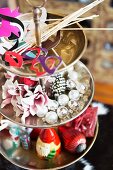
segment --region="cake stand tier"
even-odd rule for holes
[[[64,168],[71,165],[75,163],[79,160],[84,156],[86,155],[93,145],[97,137],[98,131],[98,122],[95,130],[95,134],[93,138],[87,138],[87,147],[85,151],[83,153],[79,154],[75,154],[75,155],[68,152],[64,150],[62,150],[60,154],[54,159],[50,160],[49,161],[38,158],[37,154],[35,150],[35,146],[36,142],[34,141],[32,141],[32,148],[29,150],[25,150],[21,147],[9,153],[8,150],[8,146],[10,146],[11,140],[8,131],[4,130],[5,131],[0,132],[0,153],[8,160],[12,163],[22,168],[26,169],[39,170],[37,169],[48,170],[55,170],[59,169]]]
[[[59,118],[58,119],[54,124],[49,124],[45,122],[43,118],[39,118],[39,117],[35,115],[36,116],[31,116],[31,115],[25,119],[25,123],[22,123],[21,121],[21,117],[17,117],[15,111],[13,110],[13,106],[10,104],[6,106],[3,108],[0,107],[0,113],[7,119],[21,126],[29,127],[36,128],[34,127],[42,128],[46,128],[58,126],[66,123],[74,119],[79,116],[85,111],[92,101],[94,93],[94,82],[93,78],[91,74],[85,65],[79,61],[74,65],[75,70],[80,76],[80,80],[84,83],[88,81],[89,82],[85,94],[81,96],[79,100],[77,101],[78,105],[76,109],[73,110],[73,112],[71,112],[69,107],[68,105],[64,106],[68,109],[68,116],[65,116],[63,119]],[[2,85],[5,83],[4,74],[2,79],[1,77],[0,86],[0,104],[1,104],[3,100],[2,99]],[[55,112],[57,113],[57,109]]]
[[[67,69],[78,61],[83,55],[87,46],[87,42],[86,37],[82,29],[80,30],[69,30],[71,31],[64,29],[66,30],[60,30],[60,34],[57,38],[53,37],[52,38],[53,44],[50,45],[50,42],[44,43],[44,46],[42,43],[42,47],[49,48],[49,50],[48,56],[53,55],[57,55],[62,57],[63,63],[55,73],[58,73]],[[36,73],[30,69],[30,64],[25,65],[21,68],[11,67],[13,66],[7,66],[3,60],[1,58],[0,60],[0,66],[1,66],[6,70],[11,72],[19,76],[30,77],[37,77]],[[31,13],[27,13],[29,14],[24,14],[19,16],[19,19],[24,23],[25,27],[28,27],[28,24],[30,24],[33,17]],[[60,18],[62,18],[58,15],[52,14],[48,14],[49,18],[53,19]],[[78,23],[68,27],[82,28],[81,27],[79,23],[78,25]],[[47,73],[42,76],[48,76],[48,73]],[[29,37],[29,34],[26,34],[26,38],[27,36]],[[31,38],[27,38],[29,39]],[[5,41],[6,43],[6,40]],[[48,46],[49,44],[49,47]]]

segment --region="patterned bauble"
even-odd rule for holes
[[[66,88],[66,81],[64,77],[61,76],[63,75],[58,74],[55,78],[55,80],[52,85],[52,91],[53,95],[57,96],[65,92]]]

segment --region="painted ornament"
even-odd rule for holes
[[[80,132],[78,131],[73,128],[62,126],[60,128],[59,126],[59,131],[62,141],[62,143],[65,149],[70,152],[73,153],[79,153],[83,152],[86,148],[86,139],[84,135]]]
[[[11,138],[13,142],[13,143],[17,149],[20,145],[20,141],[19,136],[20,131],[18,127],[16,126],[14,127],[10,127],[9,132],[11,136]]]
[[[26,150],[28,150],[30,147],[30,137],[28,133],[27,132],[23,132],[22,134],[21,132],[20,138],[22,145],[22,147]]]
[[[50,128],[51,129],[42,129],[39,135],[36,145],[36,150],[39,157],[46,159],[51,159],[53,158],[59,154],[61,149],[61,143],[59,137],[54,129]]]

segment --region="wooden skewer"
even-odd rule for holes
[[[113,31],[113,28],[86,28],[80,27],[82,28],[64,28],[60,30],[80,30],[93,31]]]
[[[74,20],[75,21],[78,17],[82,15],[91,9],[96,6],[100,3],[104,1],[102,0],[97,0],[95,1],[83,8],[82,8],[75,12],[63,18],[63,21],[62,21],[57,25],[52,28],[45,33],[42,38],[42,41],[44,41],[50,37],[52,35],[56,33],[56,32],[64,27],[65,27],[71,22]]]
[[[86,20],[90,20],[96,17],[98,17],[98,15],[92,15],[92,16],[84,18],[78,18],[79,20],[74,21],[68,24],[67,26],[69,26],[82,21]]]

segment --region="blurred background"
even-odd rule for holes
[[[88,42],[88,46],[86,51],[84,55],[81,60],[85,63],[90,70],[94,77],[95,83],[95,95],[94,99],[101,102],[108,104],[113,104],[113,35],[113,31],[93,30],[94,31],[90,30],[89,31],[85,31],[87,38]],[[96,7],[92,10],[85,14],[84,16],[89,16],[94,14],[98,14],[99,16],[98,18],[91,20],[87,20],[83,22],[81,22],[82,27],[95,28],[113,28],[113,0],[105,0],[104,2]],[[60,14],[65,15],[69,14],[83,7],[87,4],[92,2],[92,0],[48,0],[46,6],[48,12]],[[18,6],[19,6],[20,12],[23,13],[29,12],[32,10],[31,9],[28,5],[25,0],[0,0],[0,7],[4,7],[8,6],[13,9]],[[35,3],[33,4],[37,4],[42,0],[31,0]]]

